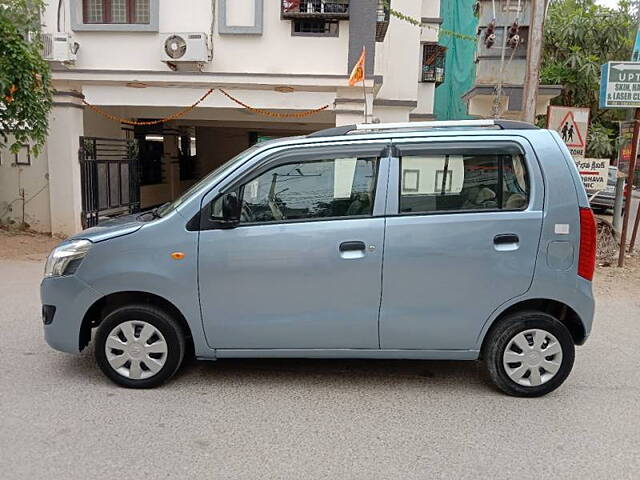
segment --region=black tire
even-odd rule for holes
[[[175,374],[182,363],[186,349],[184,333],[181,327],[171,316],[161,309],[150,305],[140,304],[121,307],[108,314],[99,327],[96,334],[95,355],[97,363],[104,374],[117,384],[129,388],[151,388],[161,385]],[[134,379],[121,375],[109,363],[105,349],[107,339],[111,331],[119,325],[131,320],[139,320],[150,324],[160,331],[165,340],[167,346],[166,359],[164,364],[160,370],[149,378]]]
[[[489,376],[494,384],[505,393],[513,396],[526,397],[538,397],[551,392],[560,386],[568,376],[572,369],[575,356],[575,348],[573,340],[569,331],[559,320],[548,314],[536,311],[522,311],[507,316],[491,329],[484,344],[483,355]],[[503,364],[503,355],[510,341],[519,333],[530,329],[537,329],[544,330],[556,337],[562,349],[562,358],[559,369],[552,378],[538,386],[524,386],[511,379],[507,373]]]

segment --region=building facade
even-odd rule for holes
[[[34,159],[26,146],[17,156],[2,151],[0,165],[0,221],[25,223],[35,230],[62,235],[71,235],[101,216],[116,213],[132,202],[143,210],[175,199],[196,181],[254,143],[273,137],[304,134],[323,128],[351,123],[413,121],[433,118],[434,93],[442,67],[437,52],[439,17],[439,0],[390,0],[394,9],[426,23],[422,28],[388,14],[388,2],[381,0],[190,0],[186,3],[167,0],[58,0],[49,2],[43,18],[46,59],[50,60],[56,92],[46,149]],[[348,78],[364,47],[366,51],[366,81],[349,88]]]
[[[525,77],[527,72],[529,45],[529,29],[532,7],[532,0],[479,0],[476,5],[478,17],[478,38],[475,56],[476,71],[474,84],[462,97],[467,103],[469,115],[476,117],[495,117],[521,119],[522,113]],[[539,115],[544,114],[552,98],[561,94],[562,86],[557,85],[539,85],[535,112]]]

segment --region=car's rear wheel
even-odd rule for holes
[[[181,327],[172,317],[162,310],[148,305],[132,305],[118,308],[109,314],[100,324],[96,337],[95,354],[98,365],[105,374],[117,384],[131,388],[150,388],[160,385],[174,375],[182,363],[185,351],[185,340]]]
[[[565,380],[571,371],[574,361],[575,349],[573,340],[569,331],[562,323],[552,316],[542,312],[529,311],[515,313],[504,318],[491,331],[485,343],[484,352],[486,366],[490,377],[496,386],[507,394],[516,396],[533,397],[544,395],[558,388]]]

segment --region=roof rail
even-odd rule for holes
[[[326,129],[311,133],[307,137],[341,136],[356,131],[364,132],[367,131],[371,132],[382,131],[406,129],[413,130],[419,130],[433,128],[439,129],[468,127],[473,128],[498,128],[503,130],[510,129],[539,129],[535,125],[525,122],[512,120],[491,119],[487,120],[471,120],[437,121],[369,124],[355,124]]]

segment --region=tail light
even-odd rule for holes
[[[580,240],[578,266],[578,275],[590,281],[593,279],[596,260],[596,244],[597,230],[596,221],[593,213],[590,208],[580,208]]]

